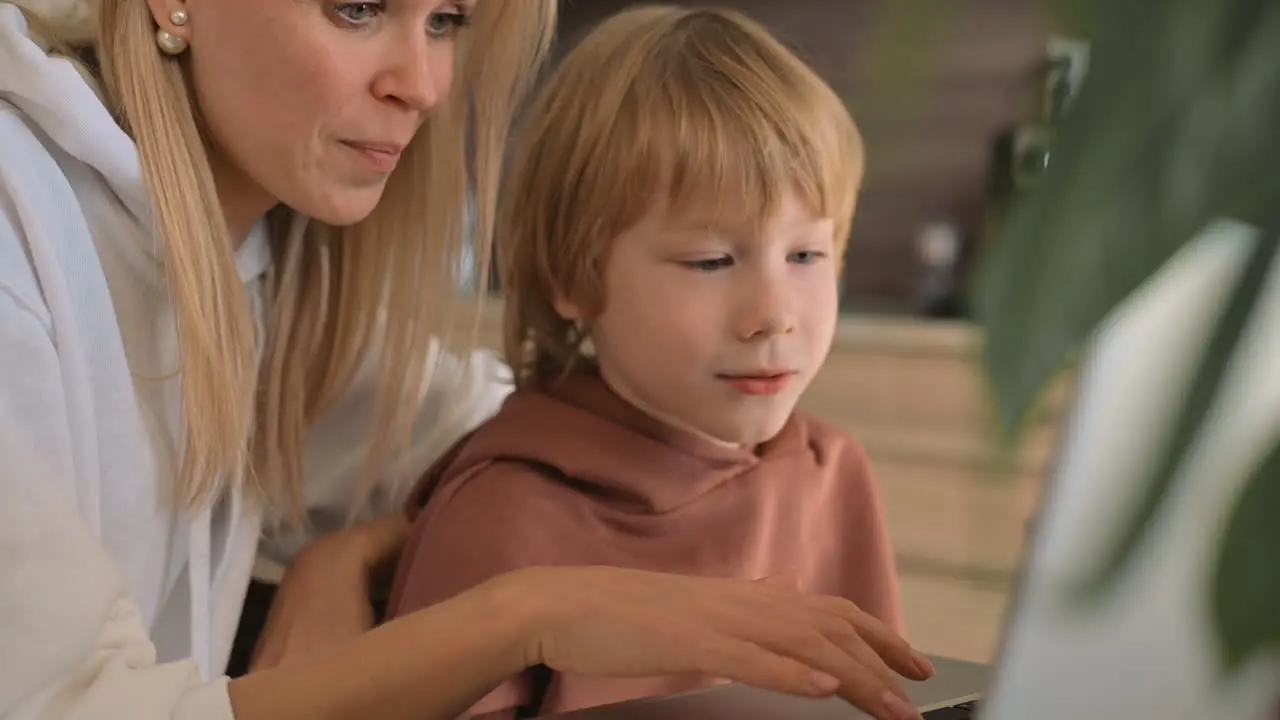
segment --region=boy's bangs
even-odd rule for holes
[[[823,216],[829,211],[825,194],[826,178],[807,139],[787,135],[786,118],[770,117],[733,106],[736,102],[709,88],[707,94],[672,98],[672,107],[656,111],[651,159],[657,188],[664,189],[671,214],[744,224],[760,229],[776,213],[787,191],[795,191],[810,209]]]
[[[662,80],[638,78],[628,99],[635,107],[621,109],[621,117],[634,119],[636,127],[617,127],[623,134],[613,146],[631,148],[617,170],[631,175],[631,188],[647,187],[647,202],[666,200],[668,212],[684,217],[725,221],[760,228],[775,215],[786,192],[795,191],[810,210],[841,225],[852,211],[852,199],[860,174],[860,153],[851,121],[846,128],[837,119],[847,118],[838,98],[801,82],[788,88],[780,78],[742,72],[728,77],[723,70],[734,65],[723,62],[715,74],[692,62],[682,67],[670,68]]]

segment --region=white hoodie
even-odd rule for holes
[[[0,718],[46,718],[231,720],[224,670],[259,543],[261,518],[235,495],[187,520],[165,509],[163,492],[177,470],[181,446],[174,328],[150,222],[149,201],[134,146],[75,68],[65,60],[49,58],[30,38],[17,7],[0,2]],[[432,375],[424,385],[424,415],[415,427],[410,467],[423,467],[452,441],[495,411],[509,389],[509,372],[487,352],[460,359],[433,348]],[[309,508],[319,530],[330,529],[343,517],[363,458],[362,431],[371,416],[372,389],[362,376],[349,396],[315,428],[305,461]],[[261,322],[262,279],[270,258],[261,228],[237,252],[237,266]],[[380,511],[390,510],[402,493],[391,482],[379,495]],[[295,539],[267,548],[285,562],[299,543]]]

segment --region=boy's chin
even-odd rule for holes
[[[781,432],[791,415],[792,409],[767,417],[753,418],[754,422],[745,423],[740,419],[722,424],[712,432],[703,433],[723,444],[734,445],[747,448],[753,448],[774,438]]]

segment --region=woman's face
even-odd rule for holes
[[[193,88],[212,145],[210,159],[233,233],[244,233],[268,209],[279,202],[330,224],[348,226],[372,212],[400,155],[432,109],[448,95],[453,70],[454,38],[465,26],[475,1],[409,0],[344,1],[338,0],[148,0],[160,27],[188,40]],[[185,9],[189,20],[180,27],[170,23],[171,12]]]

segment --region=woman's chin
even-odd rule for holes
[[[307,201],[289,204],[294,210],[310,218],[334,227],[345,227],[357,224],[369,217],[377,206],[383,194],[385,183],[373,187],[361,188],[335,188],[309,194]]]

